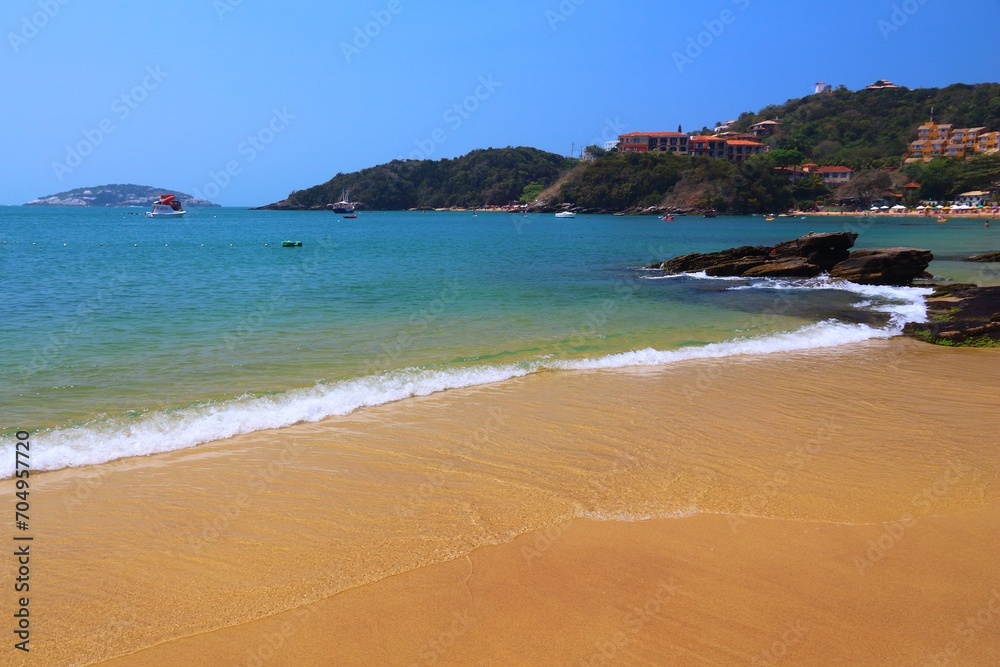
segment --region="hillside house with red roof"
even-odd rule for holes
[[[832,189],[840,186],[850,181],[854,173],[852,169],[844,166],[824,166],[816,169],[812,172],[817,174],[822,178],[825,185]]]

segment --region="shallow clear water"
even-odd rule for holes
[[[372,212],[351,220],[320,212],[261,212],[238,209],[194,209],[181,221],[148,220],[139,209],[0,208],[0,251],[7,316],[0,323],[5,361],[0,367],[1,430],[51,430],[49,458],[39,457],[41,467],[58,467],[182,447],[241,432],[319,418],[415,394],[497,380],[542,369],[666,363],[680,357],[778,351],[804,345],[832,345],[894,333],[901,319],[920,317],[919,293],[887,290],[846,291],[821,284],[759,283],[750,290],[747,282],[658,277],[640,267],[679,254],[750,244],[771,244],[812,231],[858,230],[857,248],[903,245],[931,248],[941,259],[930,270],[956,279],[995,282],[991,266],[952,261],[967,255],[996,249],[999,227],[983,230],[982,221],[882,220],[872,223],[851,218],[784,219],[769,223],[758,217],[686,218],[667,224],[654,217],[583,216],[561,221],[550,215]],[[756,342],[713,349],[705,345],[746,338]],[[302,240],[301,248],[281,248],[282,240]]]

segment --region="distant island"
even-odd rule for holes
[[[882,80],[857,92],[818,84],[816,94],[741,114],[738,118],[685,132],[678,125],[644,128],[586,148],[580,156],[566,157],[528,147],[478,149],[455,159],[429,160],[400,159],[352,173],[338,173],[328,182],[292,192],[286,199],[261,207],[265,210],[326,210],[347,191],[358,208],[374,210],[503,208],[507,210],[646,213],[711,211],[730,214],[766,213],[834,206],[856,210],[878,204],[915,206],[922,201],[947,201],[978,196],[973,205],[1000,201],[1000,83],[956,84],[943,88],[909,89]]]
[[[70,206],[93,207],[148,207],[158,200],[161,194],[174,194],[185,208],[206,207],[216,207],[220,205],[174,190],[129,184],[110,184],[76,189],[35,199],[24,204],[24,206]]]

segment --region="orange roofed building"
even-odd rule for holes
[[[625,153],[667,152],[683,155],[724,159],[740,163],[750,155],[764,153],[768,150],[765,145],[759,142],[742,139],[730,139],[709,135],[699,135],[691,136],[677,132],[633,132],[619,135],[619,151]]]
[[[690,155],[699,157],[726,158],[726,150],[727,140],[714,136],[706,136],[698,135],[690,137]]]
[[[632,132],[627,134],[619,135],[619,152],[668,152],[687,155],[688,151],[689,135],[679,132]]]
[[[753,141],[743,140],[730,140],[726,142],[726,158],[732,162],[742,162],[749,156],[766,152],[766,147],[762,143]]]

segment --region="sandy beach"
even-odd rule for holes
[[[994,350],[945,349],[896,338],[822,351],[680,363],[662,368],[548,373],[361,410],[351,416],[237,437],[178,452],[33,476],[37,507],[35,641],[30,664],[7,650],[1,664],[108,665],[743,664],[982,665],[1000,661],[1000,489],[996,423],[999,356]]]

